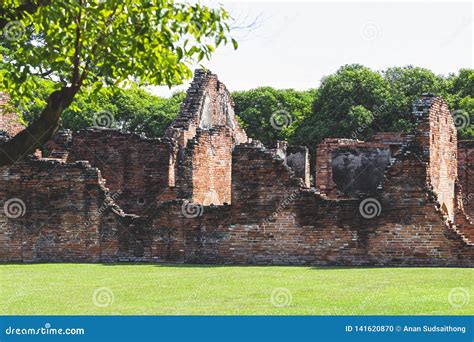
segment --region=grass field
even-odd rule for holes
[[[112,265],[90,264],[39,264],[35,265],[0,265],[0,314],[131,314],[168,315],[182,314],[296,315],[419,314],[448,315],[474,314],[474,269],[448,268],[364,268],[324,267],[285,267],[173,265]]]

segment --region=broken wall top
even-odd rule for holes
[[[166,131],[166,136],[177,140],[180,146],[186,146],[187,141],[195,136],[197,129],[206,130],[221,126],[227,126],[234,132],[237,143],[242,143],[247,141],[247,137],[244,130],[240,126],[235,116],[234,108],[234,104],[230,94],[224,84],[219,81],[217,75],[213,74],[209,71],[199,69],[195,71],[194,78],[187,92],[187,95],[182,105],[178,116]]]

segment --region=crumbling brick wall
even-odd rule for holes
[[[166,136],[177,142],[179,149],[174,156],[176,163],[176,186],[174,190],[179,198],[189,199],[205,205],[231,203],[231,155],[233,147],[237,144],[247,142],[247,137],[245,132],[240,126],[235,116],[232,99],[224,84],[219,81],[217,76],[207,71],[197,71],[178,116],[166,131]]]
[[[373,215],[368,207],[361,208],[362,201],[354,199],[340,200],[324,199],[313,190],[301,187],[300,181],[294,178],[281,159],[258,144],[244,144],[236,147],[233,154],[233,201],[231,206],[202,207],[195,217],[185,217],[181,202],[168,203],[153,223],[160,227],[175,228],[172,241],[167,246],[162,239],[159,243],[161,251],[168,250],[173,259],[185,262],[244,264],[395,265],[473,266],[474,247],[445,221],[434,194],[430,195],[426,181],[427,165],[417,157],[416,149],[408,150],[389,168],[383,189],[373,195],[372,201],[379,206]]]
[[[474,227],[459,204],[461,187],[470,187],[470,177],[464,169],[455,188],[457,174],[455,129],[445,103],[440,99],[428,96],[415,104],[414,111],[420,123],[414,135],[405,137],[389,133],[376,135],[371,142],[335,139],[324,141],[318,150],[317,183],[321,194],[314,188],[308,188],[307,163],[304,150],[294,150],[281,143],[269,149],[258,142],[249,142],[233,116],[231,100],[225,87],[210,72],[198,72],[179,116],[168,130],[164,139],[146,139],[136,135],[108,130],[87,130],[72,134],[65,131],[48,145],[52,159],[31,160],[2,169],[1,198],[24,198],[26,212],[14,219],[2,214],[0,218],[0,262],[57,261],[115,262],[124,261],[187,262],[247,264],[382,265],[474,266]],[[341,197],[334,179],[334,160],[338,160],[341,149],[350,148],[348,166],[363,157],[376,160],[380,150],[391,157],[382,163],[385,171],[379,185],[358,193],[359,199],[350,194]],[[463,154],[461,163],[470,165],[470,156]],[[291,160],[291,154],[300,153],[296,160]]]
[[[463,205],[468,215],[472,218],[474,218],[474,141],[459,141],[458,144],[458,174],[459,182],[462,188],[462,199]]]
[[[97,214],[105,195],[102,179],[97,169],[93,168],[86,162],[67,164],[58,161],[44,160],[30,160],[7,167],[2,168],[2,181],[0,185],[0,196],[4,210],[1,216],[0,243],[0,261],[30,262],[37,261],[82,261],[95,262],[100,260],[100,215]]]
[[[425,96],[414,104],[414,114],[417,118],[419,122],[415,134],[416,141],[420,148],[418,155],[423,161],[429,164],[427,177],[427,181],[433,189],[436,194],[444,212],[447,214],[450,220],[454,221],[455,201],[455,184],[457,176],[457,133],[452,116],[446,103],[443,99],[432,96]]]
[[[232,131],[226,126],[217,127],[205,130],[198,129],[195,137],[188,141],[186,148],[183,152],[183,158],[180,162],[178,170],[176,187],[180,198],[188,198],[195,202],[205,205],[231,203],[231,185],[232,149],[235,143]]]
[[[234,132],[236,143],[243,143],[247,141],[247,137],[245,132],[240,126],[235,116],[234,109],[234,105],[230,94],[223,83],[218,80],[217,76],[209,71],[200,70],[196,70],[194,78],[187,92],[187,96],[182,106],[178,116],[166,131],[166,136],[175,139],[181,147],[185,147],[189,139],[194,137],[198,128],[205,130],[217,126],[227,126]]]
[[[93,129],[86,129],[73,134],[70,139],[65,142],[68,150],[67,161],[72,162],[83,160],[87,160],[95,167],[99,168],[106,181],[106,186],[113,192],[121,191],[121,195],[116,201],[125,212],[133,214],[145,215],[149,207],[164,194],[168,194],[175,173],[173,155],[174,145],[169,139],[147,139],[136,134],[124,133],[115,130]]]
[[[1,204],[4,210],[0,216],[0,262],[90,262],[145,261],[151,259],[152,236],[150,232],[150,224],[146,219],[124,213],[114,202],[118,193],[112,193],[104,186],[105,182],[98,169],[93,167],[87,162],[66,163],[58,160],[44,159],[37,160],[33,159],[2,168],[2,182],[0,186],[0,195],[3,200]]]

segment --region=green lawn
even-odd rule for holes
[[[209,314],[318,315],[397,314],[423,314],[446,315],[474,314],[474,269],[460,268],[355,268],[333,267],[286,267],[174,265],[152,265],[52,264],[16,265],[0,265],[0,314],[138,314],[161,315]]]

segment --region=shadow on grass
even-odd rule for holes
[[[62,265],[97,265],[109,267],[120,266],[132,266],[136,267],[145,266],[153,266],[163,268],[191,268],[196,269],[219,268],[299,268],[303,268],[308,270],[323,271],[346,270],[393,269],[406,269],[443,268],[469,268],[467,267],[428,266],[414,266],[410,265],[402,266],[371,266],[367,265],[359,266],[330,265],[326,266],[302,265],[293,265],[275,264],[271,265],[253,264],[215,264],[181,263],[172,263],[132,262],[127,262],[107,263],[101,262],[95,263],[77,262],[41,262],[23,263],[13,262],[11,263],[0,263],[0,267],[10,265]]]

